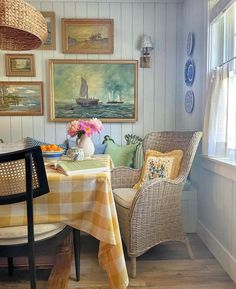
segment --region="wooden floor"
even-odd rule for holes
[[[190,260],[186,250],[185,246],[180,243],[173,243],[163,244],[155,247],[138,259],[137,266],[137,275],[136,279],[130,279],[129,289],[142,289],[146,288],[157,289],[236,289],[236,286],[197,236],[196,234],[190,234],[189,237],[191,246],[195,256],[195,260]],[[99,267],[97,259],[98,245],[98,241],[87,235],[83,235],[81,238],[82,249],[81,247],[81,278],[80,282],[74,281],[75,275],[74,266],[72,265],[68,287],[68,289],[108,289],[106,273]],[[24,270],[16,270],[13,279],[8,277],[5,269],[0,269],[0,289],[28,289],[29,285],[27,279],[27,272]],[[38,289],[47,289],[47,279],[50,273],[50,270],[41,270],[37,273],[39,278],[38,285]],[[129,262],[127,259],[127,265],[129,268]]]

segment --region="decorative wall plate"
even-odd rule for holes
[[[195,65],[192,59],[188,59],[185,65],[184,73],[185,81],[186,85],[188,86],[192,86],[193,82],[194,82],[195,74]]]
[[[191,56],[192,53],[194,48],[194,36],[192,32],[190,32],[188,33],[187,42],[187,55],[190,56]]]
[[[194,105],[194,94],[192,90],[188,90],[185,95],[185,110],[187,113],[191,113],[193,111]]]

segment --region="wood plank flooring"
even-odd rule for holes
[[[180,243],[168,243],[157,246],[139,258],[137,262],[137,277],[134,279],[130,279],[129,289],[223,289],[236,289],[236,286],[213,256],[200,240],[196,234],[189,234],[190,243],[196,259],[190,260],[185,246]],[[87,235],[81,235],[81,278],[80,282],[75,282],[75,276],[74,265],[72,264],[68,285],[68,289],[108,289],[106,273],[99,267],[97,258],[98,246],[98,241],[92,237]],[[28,289],[29,285],[27,278],[27,274],[25,270],[16,270],[13,278],[8,277],[6,269],[0,269],[0,289]],[[38,284],[38,289],[47,289],[47,279],[50,273],[50,270],[39,270],[38,275],[39,279]],[[129,261],[127,258],[127,266],[129,267]]]

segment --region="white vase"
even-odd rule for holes
[[[83,149],[85,158],[91,157],[94,153],[95,149],[93,142],[90,137],[87,137],[84,133],[76,142],[78,147]]]

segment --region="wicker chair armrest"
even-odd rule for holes
[[[180,176],[174,180],[170,180],[154,179],[148,182],[141,187],[138,191],[133,201],[132,208],[132,210],[134,210],[136,205],[137,206],[147,206],[147,210],[151,209],[153,206],[153,204],[158,203],[160,204],[162,200],[167,200],[168,198],[172,201],[171,199],[175,197],[181,198],[181,194],[186,180],[185,178]],[[155,209],[156,209],[155,205],[154,204]]]
[[[112,187],[113,189],[120,188],[132,188],[138,181],[141,173],[141,169],[133,169],[128,167],[120,166],[122,167],[117,167],[111,170],[111,181]]]

